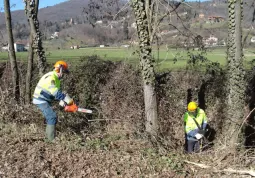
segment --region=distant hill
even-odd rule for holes
[[[70,20],[70,18],[74,18],[78,17],[80,18],[84,15],[82,14],[83,8],[87,6],[89,0],[70,0],[53,6],[42,8],[39,11],[39,21],[48,21],[60,23],[65,21],[66,20]],[[192,9],[196,11],[198,16],[199,13],[203,13],[207,16],[222,16],[226,18],[227,18],[228,12],[227,10],[228,4],[219,0],[220,1],[214,1],[219,3],[213,3],[212,1],[202,2],[198,4],[199,3],[189,3],[192,4]],[[252,6],[252,2],[249,0],[245,0],[244,11],[244,19],[245,23],[249,22],[250,23],[253,18],[254,12],[254,7]],[[13,23],[19,22],[20,23],[26,23],[27,20],[25,16],[25,12],[22,10],[12,11],[12,17]],[[4,13],[0,13],[0,28],[4,23],[5,25],[5,18]]]
[[[102,18],[106,15],[113,17],[116,15],[119,8],[109,5],[103,10],[101,10],[95,14],[99,16],[96,20],[92,17],[87,21],[82,10],[87,7],[89,0],[70,0],[65,2],[52,6],[39,9],[40,30],[44,40],[50,40],[53,45],[61,48],[65,42],[69,46],[73,44],[83,45],[106,44],[113,44],[127,41],[128,37],[135,37],[136,31],[132,26],[135,21],[133,13],[130,8],[124,9],[128,12],[118,13],[118,18],[111,20]],[[182,5],[177,9],[178,15],[173,13],[162,22],[161,30],[173,30],[168,24],[169,19],[173,25],[181,29],[183,28],[183,23],[180,23],[179,14],[180,15],[186,27],[188,27],[192,31],[203,36],[214,34],[221,38],[221,39],[227,37],[228,5],[225,0],[213,0],[215,1],[199,2],[188,2]],[[13,32],[15,40],[27,40],[29,36],[29,25],[28,25],[24,10],[12,11]],[[244,28],[255,27],[253,20],[255,15],[255,11],[254,2],[250,0],[244,0]],[[7,42],[7,38],[5,24],[5,18],[4,13],[0,13],[0,45]],[[213,19],[217,18],[224,19],[222,23],[211,24],[211,18]],[[100,20],[103,25],[97,24],[96,28],[92,28],[90,21],[94,19],[93,26],[97,20]],[[129,34],[124,34],[124,28],[123,19],[125,19],[129,29],[127,30]],[[59,32],[59,39],[52,40],[52,36],[55,32]],[[179,2],[171,1],[174,7]],[[122,0],[123,5],[126,4],[127,0]]]
[[[42,7],[39,11],[39,20],[42,21],[61,22],[65,21],[65,20],[79,16],[83,15],[82,14],[83,7],[87,6],[88,0],[69,0],[69,1],[58,4],[57,5],[43,8]],[[17,22],[21,23],[25,23],[27,20],[25,16],[25,12],[22,10],[12,11],[12,19],[13,23],[17,23]],[[5,24],[5,18],[4,13],[0,13],[0,26],[4,24]]]

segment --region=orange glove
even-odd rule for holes
[[[76,112],[78,109],[77,105],[74,103],[73,103],[70,105],[65,106],[65,111],[68,112]]]

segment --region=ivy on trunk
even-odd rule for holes
[[[155,75],[153,62],[151,53],[152,51],[151,46],[151,42],[149,32],[149,26],[145,7],[146,5],[146,1],[142,0],[133,0],[132,3],[133,8],[135,16],[137,26],[137,30],[139,41],[140,53],[140,63],[143,80],[144,96],[145,108],[146,120],[146,124],[145,124],[147,132],[153,135],[156,135],[158,131],[158,126],[157,105],[155,87]]]
[[[227,146],[234,149],[239,141],[238,138],[239,133],[238,132],[242,119],[244,115],[244,105],[245,105],[244,101],[245,87],[244,76],[245,74],[243,64],[243,57],[242,34],[242,28],[241,24],[242,18],[243,4],[242,0],[228,0],[229,23],[228,36],[227,56],[228,62],[227,67],[228,71],[227,76],[228,74],[227,87],[227,91],[226,106],[227,104],[226,113],[226,119],[223,126],[223,136],[225,139]]]

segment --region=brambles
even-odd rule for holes
[[[40,177],[44,176],[69,177],[85,176],[100,177],[104,175],[115,176],[156,176],[174,177],[180,175],[193,176],[204,175],[220,177],[222,173],[215,173],[210,170],[203,170],[184,162],[185,160],[213,166],[215,160],[234,169],[241,165],[246,166],[254,165],[250,155],[254,154],[252,150],[235,155],[223,155],[224,145],[220,144],[203,152],[199,155],[189,155],[183,154],[184,140],[183,123],[182,116],[186,109],[187,99],[192,98],[200,101],[200,106],[204,108],[209,118],[209,124],[217,132],[216,139],[221,132],[224,109],[222,102],[224,98],[224,73],[220,70],[216,70],[205,73],[192,70],[180,72],[172,72],[157,74],[156,81],[156,88],[158,99],[158,104],[160,131],[158,142],[149,142],[145,134],[142,83],[139,71],[128,65],[120,62],[116,63],[101,60],[96,56],[83,58],[77,66],[71,66],[71,74],[64,79],[62,86],[75,100],[81,106],[94,109],[96,114],[91,116],[78,113],[66,113],[58,109],[59,122],[57,126],[57,139],[55,144],[48,144],[44,142],[44,128],[42,115],[36,108],[30,105],[15,105],[12,101],[12,97],[7,86],[10,79],[7,68],[3,67],[4,72],[0,71],[1,80],[0,103],[0,142],[4,146],[0,147],[1,156],[0,167],[0,177],[3,171],[6,177],[17,175],[25,177],[31,176]],[[253,95],[252,89],[254,85],[252,81],[246,95]],[[94,119],[103,119],[98,121],[88,122]],[[215,164],[220,171],[221,165]],[[250,81],[252,77],[247,77],[246,81]],[[22,66],[20,72],[26,70]],[[35,75],[34,83],[38,82]],[[57,102],[54,108],[59,108]],[[32,165],[37,168],[34,171]]]

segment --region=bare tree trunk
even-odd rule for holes
[[[26,14],[28,18],[32,34],[33,34],[33,46],[34,50],[37,55],[38,59],[38,63],[39,75],[41,76],[44,74],[46,66],[46,62],[45,53],[42,44],[42,39],[41,34],[39,30],[39,22],[37,16],[37,12],[38,8],[36,5],[36,4],[35,0],[26,0],[25,3],[25,8]],[[39,5],[39,1],[37,1],[38,3]]]
[[[238,141],[238,132],[242,119],[244,115],[244,104],[245,106],[244,99],[245,90],[244,73],[245,75],[243,64],[243,60],[242,37],[242,29],[241,25],[242,17],[242,0],[228,0],[229,6],[229,20],[228,43],[228,47],[227,51],[228,57],[228,69],[227,94],[228,94],[226,102],[227,106],[226,110],[227,112],[227,116],[223,126],[223,136],[225,139],[225,143],[231,148],[236,148]]]
[[[28,58],[27,67],[26,82],[25,89],[26,87],[25,93],[26,91],[25,96],[25,100],[27,104],[30,103],[31,97],[31,82],[32,78],[33,62],[34,53],[33,40],[33,32],[31,27],[30,36],[29,47]],[[35,11],[36,17],[38,14],[39,0],[35,0]]]
[[[142,71],[142,75],[144,84],[144,100],[145,104],[146,122],[145,127],[146,125],[146,131],[152,135],[156,135],[158,131],[158,126],[157,105],[155,87],[155,77],[154,66],[152,61],[151,48],[151,43],[149,33],[148,25],[148,21],[145,8],[146,0],[133,0],[132,3],[135,16],[136,20],[138,36],[139,40],[140,52],[140,63]]]
[[[26,82],[25,89],[26,87],[25,93],[26,91],[25,96],[25,101],[28,105],[30,103],[31,97],[31,83],[32,77],[33,61],[34,54],[33,49],[33,37],[32,33],[30,33],[29,48],[28,56],[27,67]]]
[[[11,65],[12,73],[13,93],[16,101],[19,101],[20,95],[19,78],[18,69],[17,64],[15,51],[14,47],[14,43],[12,29],[11,19],[10,4],[9,0],[4,0],[5,12],[6,27],[8,35],[9,54],[9,56]]]

